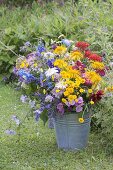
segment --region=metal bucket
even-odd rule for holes
[[[79,123],[78,118],[78,114],[69,114],[61,117],[60,116],[56,116],[54,119],[55,129],[56,133],[56,137],[58,148],[66,149],[69,150],[69,149],[74,150],[79,150],[85,148],[87,146],[88,138],[90,130],[90,122],[91,120],[87,114],[84,118],[84,123]]]

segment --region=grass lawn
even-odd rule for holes
[[[50,130],[47,126],[45,128],[41,121],[37,123],[34,119],[26,120],[25,121],[20,131],[21,134],[20,141],[18,135],[12,136],[8,136],[3,132],[11,126],[11,129],[15,129],[16,125],[11,119],[11,115],[16,115],[20,116],[24,118],[29,109],[26,104],[24,105],[19,101],[20,93],[14,90],[8,86],[4,86],[0,85],[0,170],[113,170],[113,157],[107,153],[107,148],[104,144],[104,142],[100,135],[97,135],[91,132],[88,147],[82,151],[77,152],[70,152],[72,151],[67,152],[58,149],[56,143],[54,130]]]

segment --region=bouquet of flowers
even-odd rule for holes
[[[57,115],[62,116],[66,114],[72,113],[77,113],[79,116],[78,121],[83,124],[84,120],[84,114],[89,113],[92,106],[99,102],[105,93],[105,88],[104,77],[108,69],[103,62],[103,58],[99,55],[90,50],[90,44],[86,42],[74,42],[70,40],[60,37],[60,42],[52,42],[48,51],[45,47],[45,44],[43,43],[38,46],[37,50],[29,54],[25,57],[22,56],[17,60],[15,69],[14,70],[15,74],[18,76],[21,86],[24,90],[24,96],[22,96],[22,100],[24,101],[29,98],[29,104],[33,103],[32,108],[35,115],[37,121],[40,117],[46,123],[48,116],[53,117]]]

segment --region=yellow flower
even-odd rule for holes
[[[55,54],[60,55],[64,54],[67,50],[67,48],[63,46],[57,46],[54,51]]]
[[[46,90],[44,88],[43,93],[44,94],[46,94]]]
[[[65,103],[68,101],[64,98],[62,98],[62,102]]]
[[[66,88],[66,92],[67,90],[70,94],[74,92],[74,89],[70,87]]]
[[[79,91],[81,93],[85,92],[83,91],[85,90],[81,88]]]
[[[54,75],[52,75],[52,81],[54,81]]]
[[[71,52],[70,58],[73,60],[81,60],[83,58],[83,54],[81,52],[77,51],[72,51],[74,52]]]
[[[89,80],[93,83],[94,87],[96,87],[102,79],[101,76],[94,71],[86,71],[86,75]]]
[[[94,101],[91,100],[90,103],[92,106],[94,103]]]
[[[76,95],[69,95],[68,98],[69,103],[70,102],[78,98],[77,97]]]
[[[34,67],[37,67],[39,65],[36,63],[34,63]]]
[[[66,71],[61,71],[60,73],[61,77],[65,79],[70,78],[69,72],[68,74]]]
[[[91,67],[94,69],[98,69],[101,70],[105,68],[105,67],[104,63],[96,61],[91,63]]]
[[[92,93],[93,92],[92,89],[88,89],[88,93]]]
[[[54,63],[54,66],[58,66],[60,68],[66,68],[68,66],[67,62],[62,59],[56,59]]]
[[[75,99],[75,102],[78,102],[78,99]]]
[[[110,92],[112,92],[113,90],[113,86],[109,86],[109,88],[108,86],[106,90]]]
[[[82,123],[84,123],[84,119],[83,118],[79,118],[79,122]]]
[[[26,60],[23,60],[20,65],[20,68],[25,68],[26,66],[26,69],[29,65]]]
[[[69,94],[68,90],[67,92],[66,90],[64,93],[64,96],[68,96]]]
[[[23,61],[20,66],[20,68],[24,68],[25,67],[25,63]]]
[[[57,88],[56,93],[59,93],[61,91],[58,89]]]

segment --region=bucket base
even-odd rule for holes
[[[78,151],[87,147],[88,140],[90,128],[90,121],[91,121],[89,117],[85,119],[84,123],[79,123],[78,120],[78,115],[76,114],[70,114],[62,117],[56,117],[54,120],[56,135],[56,137],[58,148],[67,150],[71,150]]]

